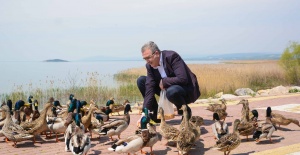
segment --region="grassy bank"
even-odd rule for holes
[[[250,88],[255,91],[261,89],[265,89],[280,85],[288,85],[285,78],[284,71],[279,65],[277,61],[230,61],[219,64],[190,64],[188,65],[197,77],[202,95],[201,98],[205,98],[210,97],[214,95],[219,92],[229,93],[233,93],[236,89],[245,87]],[[143,68],[135,68],[124,71],[119,73],[115,75],[115,78],[120,81],[130,81],[135,82],[136,78],[141,75],[146,75],[146,70],[143,66]]]
[[[221,92],[228,93],[232,93],[239,88],[250,88],[255,91],[261,89],[265,89],[280,85],[288,85],[285,78],[283,69],[279,66],[277,61],[231,61],[218,64],[189,64],[190,69],[196,74],[200,86],[201,94],[202,92],[201,98],[205,98],[213,96],[217,93]],[[124,99],[128,99],[132,102],[142,101],[142,98],[136,85],[136,79],[142,75],[146,75],[146,70],[143,66],[142,68],[134,68],[122,71],[114,75],[114,79],[120,84],[118,88],[101,87],[101,82],[98,77],[100,75],[96,73],[90,73],[87,79],[81,79],[79,84],[74,84],[73,80],[67,81],[64,83],[73,83],[73,84],[56,86],[50,85],[45,89],[37,88],[23,91],[22,86],[19,87],[11,93],[1,95],[2,100],[11,99],[14,104],[17,100],[21,99],[26,101],[28,96],[31,95],[41,103],[45,103],[49,97],[53,97],[63,103],[67,102],[69,94],[74,93],[77,99],[89,101],[92,99],[96,101],[100,105],[104,105],[109,97],[114,97],[117,103],[122,103]]]

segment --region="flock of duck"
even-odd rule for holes
[[[0,123],[0,135],[5,137],[6,142],[13,142],[13,146],[17,148],[17,143],[26,140],[32,139],[34,144],[36,142],[35,138],[37,135],[46,134],[46,138],[53,133],[56,135],[56,141],[60,142],[57,135],[63,133],[65,140],[65,151],[69,151],[75,154],[87,154],[91,146],[91,142],[92,134],[104,135],[109,137],[113,143],[108,150],[120,153],[134,154],[139,151],[144,154],[143,147],[150,147],[152,155],[152,147],[163,138],[169,142],[165,145],[176,146],[179,155],[187,154],[190,150],[200,138],[201,133],[200,126],[204,124],[203,118],[199,116],[189,116],[187,110],[187,105],[182,105],[183,115],[179,128],[167,123],[164,116],[164,111],[161,107],[157,110],[161,117],[161,123],[154,125],[150,120],[146,122],[145,128],[141,128],[131,135],[125,138],[120,137],[121,133],[128,128],[130,121],[130,116],[128,113],[124,114],[124,118],[110,121],[108,116],[91,100],[89,104],[80,104],[85,102],[74,100],[74,96],[70,96],[70,102],[65,106],[56,101],[52,98],[44,105],[44,109],[38,113],[38,117],[34,118],[33,112],[29,113],[26,104],[17,111],[13,111],[11,101],[3,102],[1,106],[2,116]],[[269,106],[266,111],[266,119],[262,121],[258,121],[258,112],[255,110],[250,111],[248,100],[243,99],[238,104],[244,105],[241,112],[242,116],[241,119],[235,119],[233,127],[233,132],[229,133],[225,120],[227,116],[226,107],[226,101],[222,99],[222,104],[210,104],[206,109],[213,112],[214,124],[211,125],[216,142],[213,148],[223,152],[227,155],[241,144],[241,140],[240,136],[246,136],[248,142],[248,136],[252,136],[256,143],[265,138],[272,142],[272,133],[277,130],[276,125],[286,125],[293,123],[300,127],[299,121],[291,118],[287,118],[282,115],[274,113]],[[75,111],[70,111],[70,106],[74,102],[75,106],[81,105],[81,108],[75,108]],[[67,124],[68,115],[72,117],[72,122]],[[141,119],[148,116],[143,113]],[[113,139],[113,136],[118,136],[119,139]],[[159,130],[155,131],[157,125],[159,125]],[[31,98],[28,99],[30,104]],[[24,119],[20,119],[21,115]]]

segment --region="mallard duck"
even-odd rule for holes
[[[23,116],[25,120],[29,121],[31,117],[31,115],[33,112],[32,106],[33,102],[33,96],[31,95],[29,96],[27,101],[29,102],[24,104],[24,109],[23,110],[25,115]]]
[[[0,110],[1,112],[1,117],[0,122],[4,121],[6,117],[6,112],[4,110]],[[3,100],[2,105],[6,105],[6,104]],[[2,125],[3,127],[4,122]]]
[[[228,127],[226,122],[222,121],[220,121],[220,119],[217,113],[214,113],[213,116],[213,118],[215,122],[216,123],[212,124],[212,130],[214,134],[216,140],[218,140],[223,136],[229,133]]]
[[[69,147],[71,151],[74,155],[86,155],[89,150],[91,147],[91,141],[88,135],[84,133],[84,132],[80,127],[76,126],[75,128],[75,132],[73,136],[72,136],[70,140]]]
[[[47,114],[46,111],[50,108],[52,107],[52,103],[46,103],[44,108],[45,112],[45,113],[41,114],[40,117],[32,122],[27,123],[20,125],[26,130],[28,130],[25,133],[36,135],[38,135],[42,132],[48,130],[47,122],[46,118],[46,114]],[[35,136],[34,138],[34,144],[35,142]]]
[[[82,120],[82,124],[83,124],[86,130],[88,129],[90,133],[92,139],[92,128],[93,130],[91,122],[92,118],[92,115],[95,109],[96,111],[97,109],[94,104],[90,104],[89,110],[87,115],[83,116],[81,120]]]
[[[61,118],[56,117],[54,118],[48,123],[47,124],[48,127],[50,131],[55,133],[56,137],[56,142],[60,142],[57,135],[60,133],[65,133],[65,132],[67,128],[68,127],[64,126],[65,122],[65,120]]]
[[[272,144],[272,140],[271,137],[273,133],[276,129],[274,125],[273,125],[271,120],[272,114],[271,116],[272,111],[270,107],[268,107],[266,111],[266,118],[265,122],[259,123],[257,128],[253,135],[253,139],[257,141],[255,142],[258,142],[263,138],[269,139]]]
[[[280,114],[272,112],[271,116],[272,114],[271,120],[272,122],[279,125],[280,128],[280,125],[284,125],[285,126],[291,124],[289,123],[293,123],[300,127],[299,121],[295,119],[291,118],[287,118]]]
[[[191,119],[190,117],[189,122],[196,126],[200,126],[199,127],[204,124],[204,119],[202,117],[198,116],[191,116]],[[181,123],[179,128],[181,128],[179,129],[183,128],[185,121],[185,119],[183,119]]]
[[[241,142],[241,140],[239,136],[238,130],[237,129],[240,122],[239,118],[234,121],[234,124],[233,133],[230,133],[221,137],[216,143],[214,146],[214,149],[216,149],[220,151],[224,152],[224,155],[229,155],[229,154],[231,151],[239,146]]]
[[[200,135],[195,127],[189,121],[188,117],[187,106],[186,105],[182,105],[181,110],[183,110],[183,119],[185,119],[185,123],[182,129],[180,131],[179,129],[179,134],[177,138],[177,148],[179,152],[177,153],[182,155],[187,154],[198,138],[197,136]]]
[[[111,138],[112,142],[113,140],[112,136],[114,135],[118,135],[119,140],[120,139],[120,135],[129,125],[130,120],[130,116],[129,114],[125,114],[123,120],[116,120],[112,122],[101,127],[101,129],[100,134],[102,135],[106,135]]]
[[[108,150],[117,152],[118,153],[128,153],[128,155],[130,155],[130,153],[135,154],[135,152],[139,151],[149,142],[150,138],[150,134],[148,129],[142,129],[141,132],[141,134],[137,134],[130,136],[125,139],[121,139],[112,145]]]
[[[37,100],[34,100],[33,105],[34,103],[34,108],[35,108],[33,112],[32,119],[32,121],[36,120],[40,115],[38,107],[39,104]]]
[[[189,121],[195,125],[198,126],[202,126],[204,123],[204,119],[202,117],[198,116],[191,116],[190,120]]]
[[[68,152],[70,151],[70,143],[72,136],[76,134],[76,131],[79,132],[78,130],[80,129],[83,133],[85,130],[84,126],[81,122],[81,119],[79,114],[77,113],[75,113],[74,117],[75,121],[72,121],[68,126],[66,130],[64,135],[65,139],[65,151]]]
[[[254,111],[253,109],[250,113],[249,111],[249,115],[250,121],[257,122],[258,118],[259,114],[258,116],[258,111],[254,109]]]
[[[11,100],[7,100],[7,103],[6,103],[3,101],[2,105],[7,105],[9,107],[10,111],[8,112],[12,115],[10,116],[13,116],[12,107],[12,101]],[[2,116],[1,114],[2,118],[0,122],[0,127],[1,127],[5,124],[6,114],[5,110],[1,110],[2,114]]]
[[[226,110],[218,108],[216,108],[214,112],[215,113],[217,113],[220,119],[220,120],[224,120],[224,122],[228,114],[226,111]]]
[[[123,112],[125,108],[125,106],[123,105],[114,105],[113,110],[112,108],[112,113],[118,113],[118,115],[120,115],[119,112]]]
[[[242,110],[241,111],[242,115],[241,120],[241,122],[249,122],[249,112],[250,110],[248,100],[243,99],[236,105],[242,104],[243,106]]]
[[[201,133],[200,127],[203,123],[203,118],[199,116],[191,116],[190,120],[189,118],[189,123],[190,123],[193,130],[196,135],[196,139],[197,141],[200,137]],[[183,129],[185,126],[185,119],[182,119],[182,121],[179,128],[179,131]]]
[[[153,151],[152,149],[153,145],[157,143],[157,141],[161,140],[159,141],[161,141],[162,137],[161,134],[160,134],[157,132],[156,131],[154,127],[154,126],[149,123],[147,123],[147,129],[149,130],[149,134],[150,138],[149,140],[144,147],[150,147],[150,155],[153,155],[152,151]],[[141,150],[142,155],[143,154],[144,154],[148,153]]]
[[[179,134],[179,130],[173,126],[166,123],[164,116],[164,111],[162,107],[159,107],[158,112],[159,115],[160,113],[161,118],[160,128],[160,132],[162,136],[163,137],[169,141],[167,142],[176,142],[177,140],[177,138]]]
[[[12,120],[9,107],[7,105],[3,105],[1,108],[6,112],[6,119],[5,124],[4,124],[1,132],[6,138],[14,143],[13,146],[16,147],[17,147],[17,142],[18,142],[30,139],[34,136],[30,134],[26,134],[22,127],[14,123]]]
[[[247,141],[248,141],[248,136],[253,134],[253,133],[255,130],[255,123],[253,122],[240,122],[239,126],[238,124],[238,128],[237,130],[239,131],[240,135],[245,136],[247,137]]]
[[[205,109],[210,111],[212,112],[215,112],[216,109],[222,109],[226,111],[227,107],[226,106],[227,103],[225,99],[223,97],[221,100],[220,98],[221,104],[209,104],[207,108]]]
[[[238,130],[240,135],[245,136],[247,137],[247,141],[249,140],[248,137],[250,135],[252,135],[255,130],[256,121],[250,121],[249,114],[249,105],[248,100],[242,99],[244,100],[242,100],[237,104],[242,104],[243,106],[241,113],[242,113],[242,117],[241,120],[242,120],[238,126]]]

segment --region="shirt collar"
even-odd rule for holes
[[[152,68],[157,69],[159,67],[163,67],[163,61],[162,56],[162,52],[160,52],[160,57],[159,66],[155,67]]]

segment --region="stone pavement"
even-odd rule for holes
[[[287,146],[294,144],[300,144],[300,128],[294,124],[280,127],[277,131],[275,131],[272,137],[274,143],[271,143],[267,140],[262,140],[261,142],[257,143],[253,141],[252,137],[250,137],[248,142],[246,138],[241,136],[242,142],[240,146],[231,152],[231,154],[240,155],[245,155]],[[7,143],[1,137],[0,144],[0,155],[33,155],[37,154],[44,155],[70,155],[73,153],[64,151],[64,139],[62,134],[59,139],[63,142],[55,142],[55,137],[46,140],[43,134],[41,138],[37,138],[37,143],[33,144],[33,142],[28,140],[29,141],[18,142],[18,148],[11,147],[12,143]],[[206,110],[205,107],[197,104],[192,104],[191,107],[193,115],[198,115],[204,118],[204,124],[201,128],[202,133],[200,139],[196,144],[196,146],[188,153],[191,155],[199,155],[206,154],[206,155],[223,154],[224,153],[211,149],[215,142],[211,129],[212,122],[212,113]],[[262,100],[256,99],[249,99],[250,109],[287,104],[300,104],[300,94],[296,95],[288,95],[277,98],[269,98]],[[107,149],[112,143],[107,137],[99,136],[93,134],[92,143],[92,147],[88,153],[89,155],[108,154],[114,155],[118,153],[108,151]],[[230,133],[232,130],[232,122],[236,119],[241,117],[241,113],[242,105],[235,105],[238,101],[229,104],[227,108],[228,116],[226,120],[229,125]],[[153,146],[153,153],[157,155],[177,155],[178,153],[176,147],[165,146],[166,140],[164,139]],[[133,134],[136,129],[136,122],[141,117],[137,114],[131,114],[131,123],[128,129],[127,128],[121,136],[123,138]],[[299,119],[300,114],[298,113],[279,111],[275,111],[288,117]],[[173,124],[176,128],[180,125],[181,116],[176,116],[175,119],[168,121],[169,124]],[[263,120],[265,117],[265,109],[257,109],[259,113],[259,120]],[[296,146],[296,149],[291,150],[292,152],[279,153],[280,151],[271,154],[289,154],[299,152],[300,148]],[[144,148],[143,151],[150,151],[150,148]],[[119,118],[122,116],[115,116],[114,114],[113,118]],[[160,130],[158,126],[156,130]],[[140,152],[136,153],[140,155]]]

